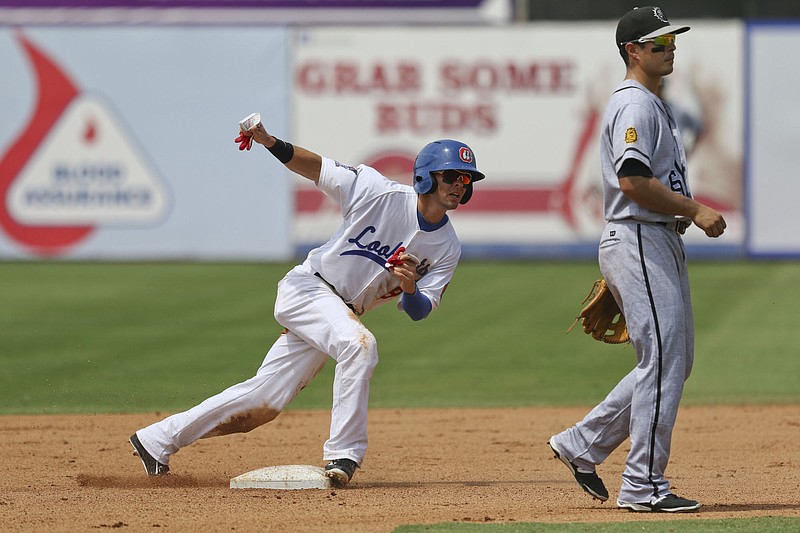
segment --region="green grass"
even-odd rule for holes
[[[188,408],[226,387],[251,376],[281,329],[272,318],[276,284],[292,264],[204,264],[34,263],[0,263],[0,413],[71,413],[173,411]],[[371,407],[593,405],[635,364],[633,348],[596,343],[578,330],[564,334],[599,271],[594,262],[464,262],[458,269],[441,308],[424,321],[414,323],[390,304],[365,316],[364,322],[378,337],[381,357],[371,388]],[[797,313],[793,297],[800,282],[800,269],[796,263],[702,262],[691,265],[697,334],[695,369],[684,393],[684,404],[800,403],[800,359],[796,353],[793,321]],[[798,531],[798,518],[768,518],[729,520],[679,520],[605,524],[447,524],[402,526],[395,533],[440,532],[634,532]],[[316,380],[300,394],[291,407],[329,409],[333,364],[329,364]]]
[[[392,533],[420,533],[424,532],[445,533],[569,533],[629,533],[646,531],[652,533],[690,532],[695,533],[748,532],[795,532],[800,530],[800,518],[780,517],[763,517],[765,518],[689,520],[651,521],[616,523],[592,523],[580,524],[576,523],[558,524],[532,523],[474,524],[458,523],[448,523],[429,525],[409,525],[396,528]]]
[[[0,413],[125,412],[182,410],[253,374],[280,330],[272,316],[276,285],[291,264],[117,263],[0,263]],[[599,271],[595,262],[464,262],[458,269],[441,308],[424,321],[414,323],[390,304],[363,317],[378,339],[381,359],[371,386],[371,407],[586,405],[597,403],[636,362],[633,348],[596,343],[578,329],[565,333]],[[701,262],[691,264],[697,333],[695,369],[684,394],[684,404],[743,403],[800,403],[800,366],[792,323],[797,313],[793,297],[800,282],[798,263]],[[330,408],[331,365],[293,402],[292,408]]]

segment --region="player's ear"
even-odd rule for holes
[[[636,58],[638,61],[640,48],[636,43],[626,43],[624,46],[629,58]]]

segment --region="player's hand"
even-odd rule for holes
[[[247,131],[240,131],[240,135],[235,140],[235,142],[240,143],[239,150],[250,150],[254,141],[267,147],[275,146],[274,145],[276,141],[274,137],[269,134],[261,122],[260,122]]]
[[[419,263],[419,259],[411,253],[405,253],[405,247],[400,247],[387,261],[385,267],[396,277],[400,279],[400,285],[402,290],[407,293],[414,293],[416,290],[416,268]]]
[[[400,280],[400,286],[403,291],[410,294],[416,292],[416,267],[419,262],[414,257],[407,254],[401,254],[402,264],[390,267],[390,272]]]
[[[266,130],[263,124],[259,122],[248,132],[252,137],[255,142],[264,146],[268,148],[274,146],[276,142],[276,138],[269,134]]]
[[[247,132],[240,132],[240,134],[234,141],[239,144],[239,150],[241,151],[246,150],[250,150],[252,146],[253,136]]]
[[[701,204],[697,212],[692,218],[692,220],[699,228],[703,230],[708,237],[716,238],[722,235],[727,226],[726,222],[721,214],[717,211],[707,206]]]

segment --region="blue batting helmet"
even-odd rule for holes
[[[436,190],[437,183],[431,173],[450,169],[468,172],[472,177],[472,182],[485,178],[484,174],[477,170],[474,154],[467,144],[454,140],[445,139],[432,142],[422,148],[415,159],[414,168],[414,189],[419,194],[428,194]],[[460,203],[465,205],[472,195],[472,183],[471,182],[467,187]]]

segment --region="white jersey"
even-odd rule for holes
[[[451,279],[461,254],[461,245],[447,216],[433,227],[418,215],[416,193],[413,188],[387,179],[374,169],[364,165],[354,168],[323,157],[318,187],[339,205],[344,219],[342,224],[328,242],[310,252],[300,268],[322,277],[358,315],[401,295],[400,281],[385,268],[385,261],[401,246],[419,259],[417,287],[430,300],[433,310],[439,305],[442,295]]]
[[[621,191],[617,173],[626,159],[636,159],[649,167],[655,177],[673,191],[691,198],[688,182],[685,152],[681,136],[670,107],[641,84],[633,80],[625,80],[615,91],[608,104],[603,118],[601,134],[601,160],[604,184],[605,218],[609,221],[632,219],[650,222],[672,222],[676,217],[646,209],[629,198]]]

